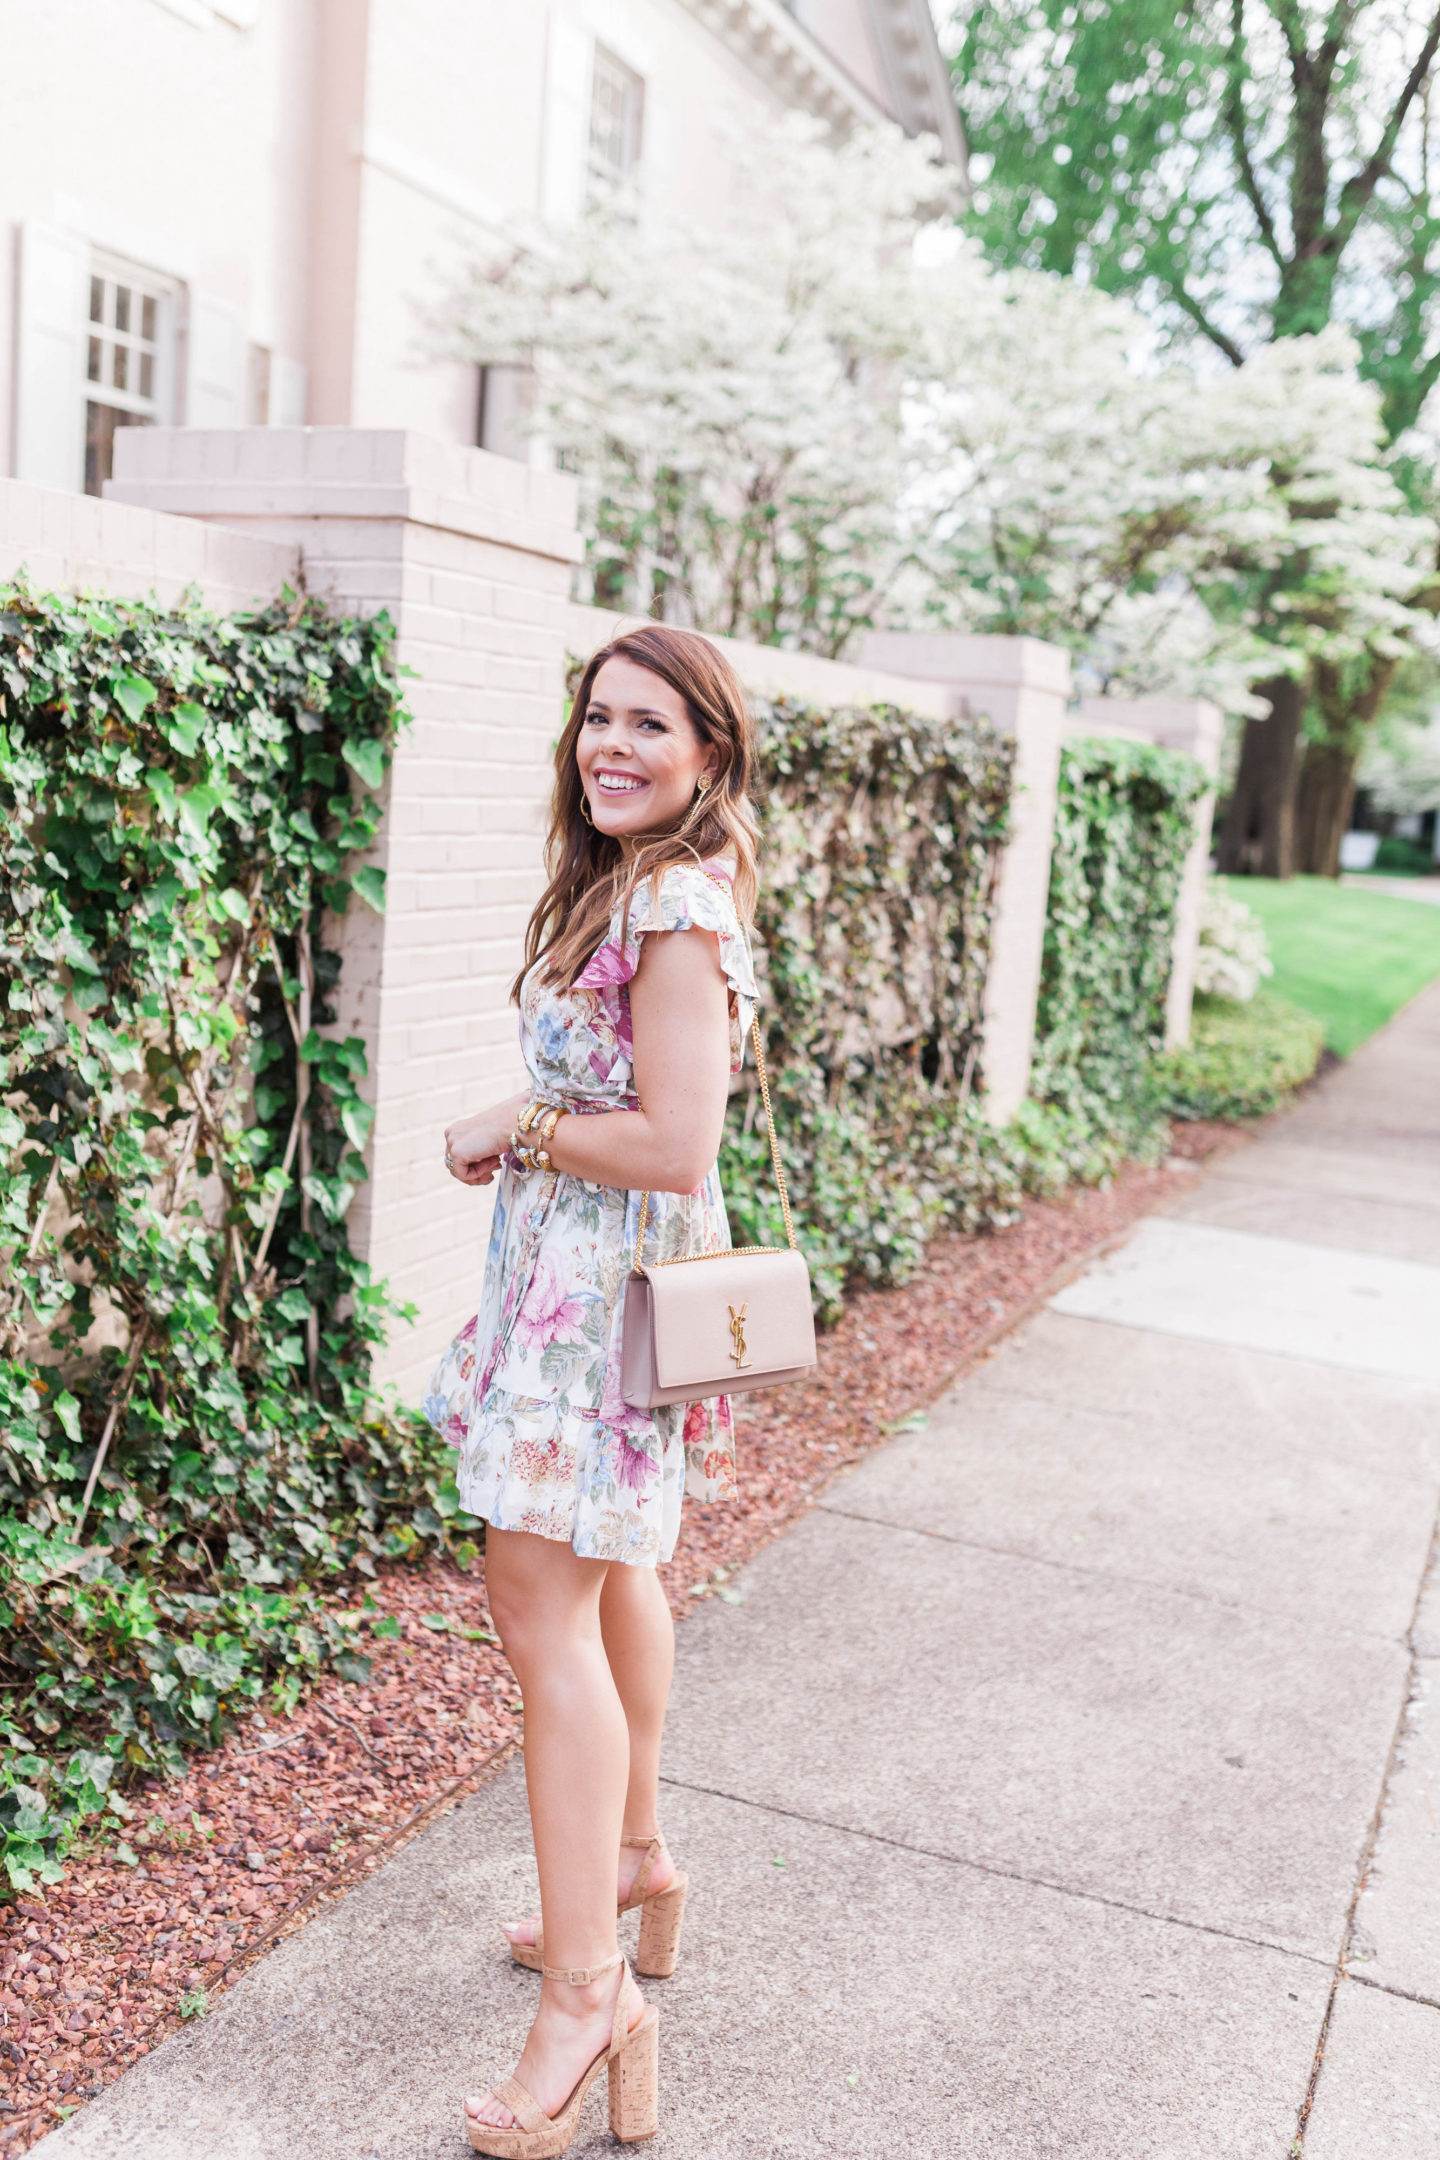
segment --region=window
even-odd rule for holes
[[[592,190],[621,183],[633,173],[641,154],[644,95],[644,80],[608,50],[597,43],[594,52],[590,115],[588,171]]]
[[[477,440],[479,447],[496,454],[527,463],[531,460],[536,382],[532,368],[521,365],[487,365],[480,368]]]
[[[158,283],[133,270],[93,263],[89,282],[85,430],[85,492],[98,496],[112,473],[115,430],[123,426],[154,424],[159,419],[166,387],[163,345],[166,329],[168,293]]]

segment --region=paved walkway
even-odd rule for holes
[[[1440,1713],[1424,1692],[1440,1658],[1440,1598],[1422,1599],[1440,1483],[1440,985],[1269,1133],[1196,1183],[942,1401],[927,1425],[869,1459],[743,1574],[741,1602],[711,1604],[683,1628],[665,1795],[668,1829],[697,1886],[682,1971],[650,1990],[664,2008],[661,2160],[828,2155],[926,2160],[1285,2160],[1314,2080],[1303,2160],[1433,2160],[1440,2148]],[[521,1775],[512,1768],[255,1970],[218,2007],[40,2146],[47,2160],[461,2160],[458,2094],[514,2060],[535,1986],[497,1953],[496,1920],[525,1906],[529,1881]],[[612,2150],[597,2109],[576,2154]]]

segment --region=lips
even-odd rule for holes
[[[632,775],[601,771],[592,774],[597,793],[614,797],[641,792],[649,783],[645,780]]]

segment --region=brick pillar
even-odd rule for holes
[[[1196,968],[1201,906],[1210,855],[1212,822],[1224,727],[1222,711],[1209,700],[1157,698],[1125,699],[1100,697],[1083,699],[1076,729],[1099,737],[1112,733],[1138,737],[1198,759],[1210,782],[1195,808],[1192,838],[1184,866],[1178,900],[1166,1010],[1166,1048],[1182,1047],[1189,1037]]]
[[[1010,837],[1001,861],[985,992],[982,1072],[986,1113],[997,1126],[1009,1121],[1028,1091],[1044,940],[1062,724],[1070,683],[1070,658],[1064,650],[1030,638],[887,632],[867,635],[861,654],[862,665],[949,684],[962,702],[1014,738],[1017,751]]]
[[[384,917],[354,899],[338,933],[344,960],[337,1029],[366,1039],[375,1119],[367,1155],[371,1179],[355,1200],[350,1229],[357,1250],[420,1315],[414,1329],[397,1328],[378,1374],[413,1402],[445,1341],[477,1306],[492,1196],[461,1188],[442,1170],[443,1124],[523,1084],[509,985],[519,962],[524,925],[540,889],[540,846],[562,704],[570,568],[581,556],[572,479],[403,432],[316,428],[229,431],[124,429],[109,497],[297,545],[306,588],[351,613],[387,609],[397,625],[399,662],[416,672],[404,689],[416,722],[399,743],[374,859],[388,874]]]

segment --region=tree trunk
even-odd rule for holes
[[[1223,873],[1288,878],[1294,871],[1296,753],[1304,701],[1303,684],[1288,674],[1254,686],[1270,704],[1269,717],[1246,722],[1236,782],[1218,849],[1218,866]]]
[[[1323,732],[1305,751],[1297,793],[1296,867],[1307,874],[1336,878],[1339,873],[1339,847],[1353,807],[1356,767],[1367,730],[1374,724],[1399,667],[1397,657],[1369,652],[1359,661],[1339,662],[1318,658],[1312,668],[1311,694]]]
[[[1305,874],[1333,878],[1339,875],[1340,841],[1348,826],[1354,799],[1358,751],[1327,742],[1309,744],[1301,765],[1297,794],[1296,831],[1297,867]]]

